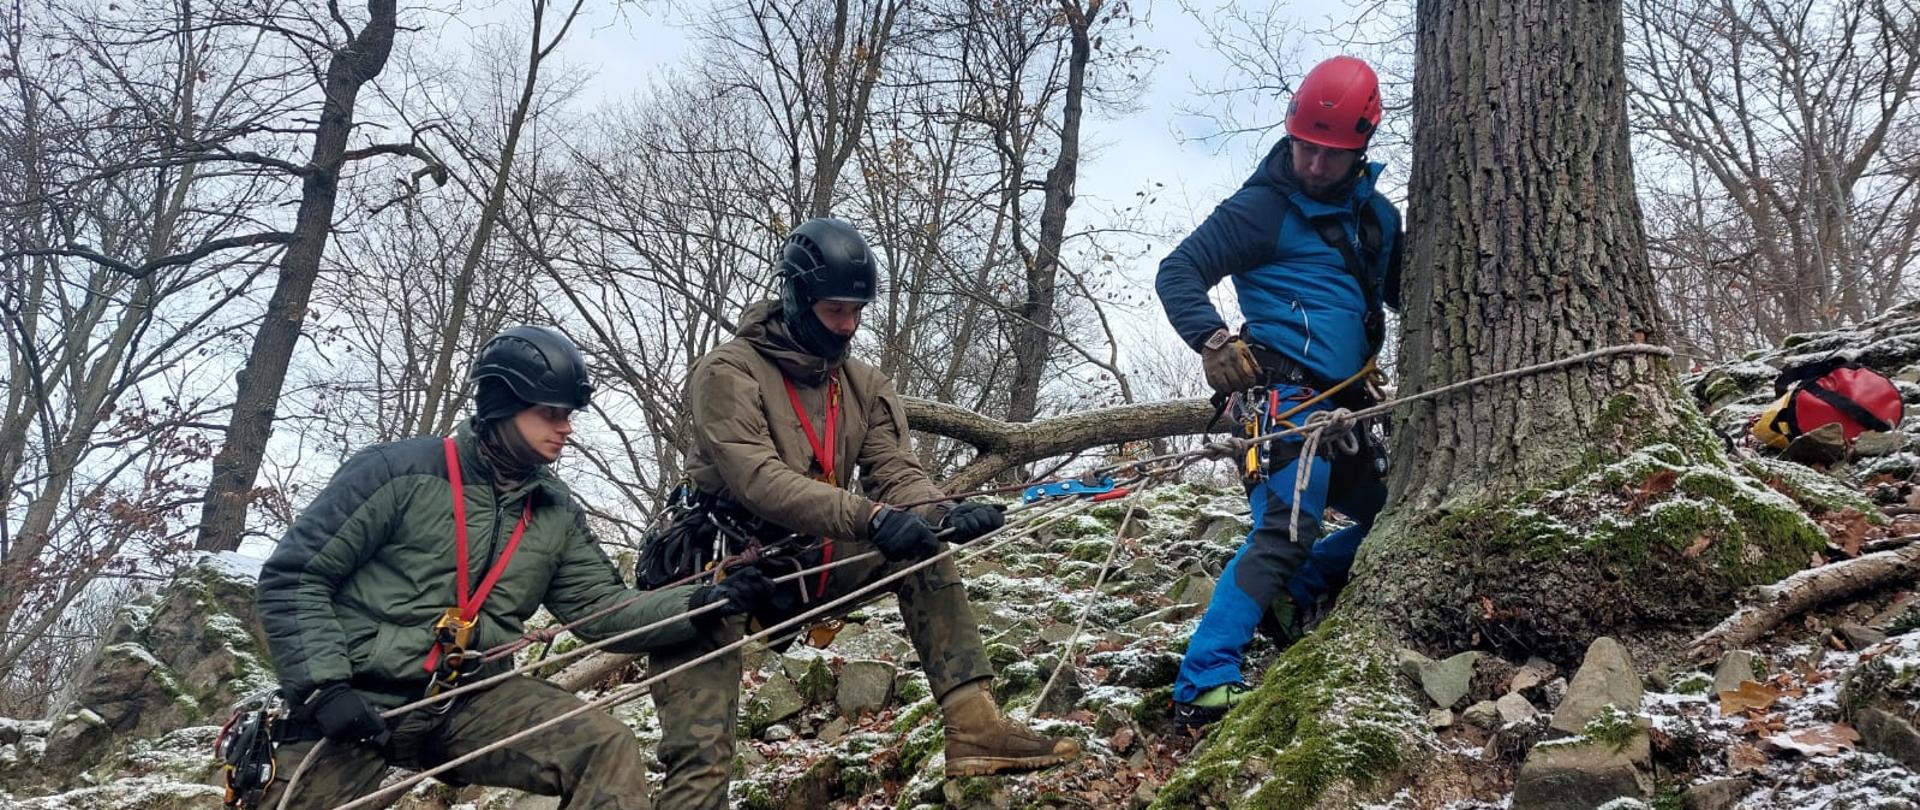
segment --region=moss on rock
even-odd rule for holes
[[[1397,688],[1393,665],[1380,651],[1391,648],[1381,633],[1337,615],[1318,631],[1286,651],[1269,671],[1262,684],[1213,729],[1206,752],[1172,778],[1159,793],[1152,807],[1310,808],[1330,799],[1326,792],[1340,785],[1367,790],[1404,765],[1411,742],[1425,734],[1417,707]]]

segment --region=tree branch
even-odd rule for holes
[[[167,267],[187,265],[218,251],[242,247],[276,244],[290,244],[297,239],[292,233],[273,231],[215,239],[201,244],[191,250],[156,258],[137,266],[105,255],[77,242],[71,242],[61,247],[27,249],[0,254],[0,260],[29,256],[65,256],[85,259],[135,279],[143,279]]]

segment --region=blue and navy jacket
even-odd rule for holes
[[[1374,260],[1380,301],[1398,311],[1402,232],[1400,212],[1373,187],[1384,165],[1372,162],[1355,179],[1344,205],[1319,201],[1300,191],[1291,167],[1289,139],[1282,139],[1237,192],[1224,201],[1160,263],[1155,286],[1170,321],[1182,338],[1198,352],[1209,335],[1226,324],[1208,297],[1208,291],[1223,278],[1233,278],[1248,338],[1298,363],[1325,384],[1340,381],[1358,372],[1372,351],[1366,332],[1367,298],[1337,249],[1326,243],[1308,217],[1337,216],[1359,256],[1367,255],[1360,247],[1357,212],[1364,206],[1373,206],[1382,231],[1382,244]]]

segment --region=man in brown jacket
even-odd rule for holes
[[[962,544],[1001,526],[1003,515],[989,504],[963,503],[949,510],[928,506],[911,512],[887,506],[943,496],[912,454],[902,404],[883,373],[848,355],[849,344],[877,284],[877,260],[854,228],[839,219],[815,219],[802,224],[789,236],[778,263],[782,297],[747,308],[736,337],[695,362],[687,394],[696,439],[687,470],[699,501],[745,512],[732,518],[831,541],[831,556],[843,559],[877,549],[886,560],[840,567],[805,583],[810,598],[829,600],[942,550],[934,525],[950,529],[947,540]],[[980,775],[1052,766],[1078,756],[1078,743],[1044,736],[1003,717],[986,687],[993,674],[957,568],[948,558],[903,580],[897,591],[909,634],[944,713],[948,776]],[[666,680],[653,690],[664,729],[658,755],[666,767],[659,803],[663,808],[725,808],[739,697],[740,656],[736,651]],[[686,645],[652,653],[654,671],[663,671],[739,639],[746,623],[742,617]],[[858,471],[866,496],[848,488]]]

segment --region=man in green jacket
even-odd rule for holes
[[[1004,517],[995,507],[976,503],[903,510],[887,505],[943,497],[913,454],[902,404],[884,374],[847,354],[863,308],[877,292],[877,261],[857,231],[839,219],[815,219],[802,224],[788,237],[778,264],[782,296],[747,309],[735,338],[695,361],[687,397],[695,441],[687,466],[695,502],[720,514],[697,515],[774,537],[794,533],[831,543],[821,554],[838,560],[877,550],[886,558],[843,567],[804,581],[810,601],[831,600],[942,550],[935,526],[951,529],[946,539],[962,544],[1001,526]],[[906,578],[896,588],[909,634],[945,717],[946,774],[963,777],[1051,766],[1078,756],[1078,743],[1037,733],[1004,718],[985,687],[993,674],[957,568],[949,557]],[[725,808],[738,704],[741,657],[737,651],[665,680],[653,690],[664,733],[657,753],[666,769],[660,804],[673,810]],[[686,643],[653,653],[653,670],[662,672],[741,638],[744,616]],[[857,471],[862,491],[851,489]]]
[[[469,682],[510,669],[511,658],[474,668],[479,652],[522,636],[527,618],[543,605],[563,623],[626,604],[573,630],[590,641],[670,620],[611,649],[631,653],[686,642],[765,602],[774,585],[751,572],[716,585],[669,588],[644,595],[626,586],[586,525],[585,512],[547,466],[561,455],[572,431],[571,416],[587,405],[591,389],[584,357],[570,339],[551,329],[524,325],[503,331],[483,346],[470,377],[477,381],[474,416],[452,437],[426,437],[368,447],[348,460],[293,525],[262,569],[257,600],[284,696],[293,708],[279,735],[279,774],[261,805],[274,808],[294,769],[321,738],[330,739],[297,787],[289,807],[330,808],[375,791],[389,766],[430,768],[577,708],[581,700],[543,680],[521,676],[387,721],[380,714],[456,682]],[[511,787],[560,798],[566,808],[648,808],[649,787],[642,752],[629,728],[603,712],[589,712],[443,774],[443,782]],[[689,621],[676,615],[724,599],[726,605]]]

